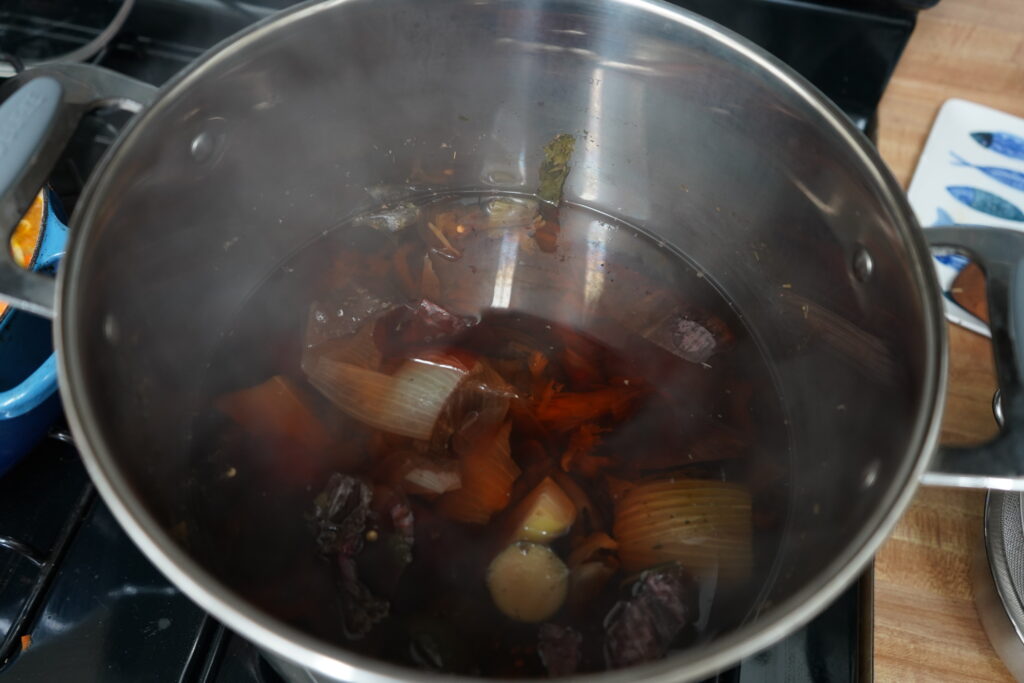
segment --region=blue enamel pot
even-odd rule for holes
[[[51,320],[9,307],[0,317],[0,474],[4,473],[32,448],[44,435],[61,410],[58,392],[56,360],[52,345]],[[45,192],[39,239],[30,266],[33,271],[53,272],[63,253],[68,229],[58,216],[50,193]]]

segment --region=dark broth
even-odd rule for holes
[[[218,540],[215,548],[188,536],[189,510],[182,510],[181,536],[213,571],[240,593],[285,620],[361,653],[423,668],[495,676],[525,676],[596,670],[638,661],[610,639],[624,608],[665,611],[666,605],[642,605],[648,582],[665,580],[679,594],[667,641],[640,647],[648,655],[701,642],[747,618],[766,588],[783,525],[786,495],[786,433],[772,377],[754,341],[727,300],[687,261],[630,227],[578,206],[540,207],[528,198],[472,194],[392,206],[349,222],[289,259],[247,300],[209,369],[207,397],[196,423],[198,474],[190,483],[192,507],[223,525],[201,535]],[[564,604],[540,623],[517,622],[497,609],[486,579],[491,561],[515,539],[523,501],[546,477],[578,504],[581,492],[590,503],[566,531],[546,543],[562,562],[596,533],[629,535],[628,523],[617,527],[617,509],[638,486],[699,480],[698,488],[730,487],[752,501],[739,523],[750,537],[721,551],[718,569],[662,556],[669,551],[654,544],[655,563],[643,574],[645,554],[599,547],[587,560],[607,579],[588,599],[579,599],[578,565],[569,571],[572,589]],[[307,376],[325,354],[359,366],[367,349],[352,342],[362,331],[372,347],[371,371],[392,377],[411,359],[426,360],[470,377],[482,395],[454,394],[430,436],[421,440],[376,429],[331,402]],[[497,430],[505,425],[509,455],[517,471],[503,506],[487,510],[489,519],[468,521],[459,489],[445,490],[454,475],[467,480],[467,453],[495,447]],[[426,489],[406,478],[412,461],[436,470]],[[357,511],[360,486],[370,493],[369,505]],[[538,638],[544,638],[546,659],[538,655]]]

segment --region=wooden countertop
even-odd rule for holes
[[[923,488],[876,559],[875,606],[875,673],[877,681],[1013,681],[988,641],[974,607],[969,560],[981,547],[983,492],[948,489]],[[918,24],[883,99],[879,111],[878,140],[880,151],[900,182],[907,186],[939,106],[947,99],[957,97],[988,105],[1018,116],[1024,116],[1024,4],[1019,0],[943,0],[934,8],[920,13]],[[949,393],[943,427],[943,440],[952,444],[983,441],[996,431],[990,404],[996,383],[988,340],[950,325],[951,357]]]

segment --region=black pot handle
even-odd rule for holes
[[[969,257],[981,267],[986,277],[990,327],[1004,423],[998,435],[987,443],[968,447],[940,447],[923,479],[925,484],[979,487],[1012,490],[1024,489],[1024,397],[1022,393],[1024,365],[1024,232],[999,228],[976,226],[956,226],[924,229],[923,233],[931,246],[947,248]]]
[[[53,317],[56,285],[54,279],[41,273],[24,270],[16,265],[6,245],[14,229],[47,179],[83,115],[96,109],[111,107],[135,113],[151,102],[157,92],[154,87],[109,70],[89,65],[69,63],[45,65],[29,69],[6,81],[0,89],[0,239],[0,296],[17,308],[48,317]]]

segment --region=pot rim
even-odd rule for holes
[[[922,352],[925,362],[921,400],[898,478],[903,484],[894,487],[852,541],[807,585],[751,622],[720,638],[655,662],[613,671],[572,676],[562,680],[622,683],[640,680],[662,683],[706,678],[773,644],[816,616],[859,576],[909,504],[937,446],[947,384],[947,335],[929,250],[904,193],[873,146],[833,103],[790,67],[737,34],[702,17],[659,0],[608,0],[608,2],[638,9],[693,30],[750,63],[780,87],[800,97],[856,155],[865,174],[879,190],[908,253],[925,324]],[[97,210],[96,198],[103,195],[122,148],[129,148],[135,138],[145,134],[146,122],[214,65],[289,24],[358,0],[311,1],[258,22],[218,44],[168,82],[148,109],[135,116],[101,160],[82,193],[83,201],[75,216],[66,258],[58,277],[55,335],[60,383],[67,418],[89,474],[114,516],[147,557],[186,595],[228,627],[273,653],[330,677],[363,683],[394,683],[411,679],[441,683],[465,681],[470,678],[421,671],[368,657],[315,638],[259,610],[222,584],[185,553],[149,512],[112,457],[84,388],[81,353],[72,330],[78,329],[75,282],[85,253],[77,244],[86,241]]]

